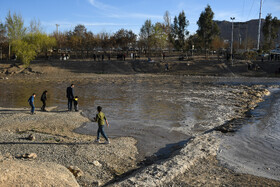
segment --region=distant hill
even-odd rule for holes
[[[258,29],[259,21],[258,19],[254,19],[246,22],[234,22],[234,41],[239,41],[240,43],[241,44],[246,45],[246,43],[249,39],[256,47],[257,43]],[[220,29],[220,36],[225,40],[231,41],[231,38],[232,22],[226,21],[215,21]],[[262,32],[262,27],[264,23],[264,21],[266,20],[262,19],[261,24],[261,43],[264,39]],[[279,31],[279,35],[280,37],[280,33]]]

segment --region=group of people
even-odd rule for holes
[[[72,104],[74,101],[74,109],[77,113],[78,109],[78,96],[75,96],[74,98],[74,84],[71,84],[70,88],[69,86],[68,88],[67,86],[66,95],[68,99],[68,111],[72,111]]]
[[[35,102],[36,93],[34,93],[29,97],[28,102],[31,107],[31,114],[35,114],[35,107],[34,100]],[[41,100],[43,104],[41,108],[42,111],[46,111],[45,107],[46,107],[47,94],[47,90],[46,90],[42,93],[41,98]]]
[[[100,106],[97,107],[97,112],[98,112],[94,118],[94,122],[98,122],[97,139],[94,141],[97,143],[101,142],[100,141],[100,134],[104,137],[106,141],[105,144],[109,144],[110,143],[108,138],[104,130],[104,126],[106,122],[107,127],[109,127],[109,124],[105,115],[102,111],[102,107]],[[75,96],[74,98],[74,84],[71,84],[71,86],[67,87],[66,92],[66,96],[68,99],[68,111],[72,111],[72,105],[74,102],[74,109],[75,111],[79,111],[78,108],[78,96]],[[35,107],[34,100],[35,102],[36,93],[33,93],[28,100],[28,102],[31,107],[31,113],[32,115],[35,114]],[[41,100],[43,104],[41,108],[42,111],[46,111],[46,106],[47,94],[47,90],[46,90],[42,93],[41,98]]]

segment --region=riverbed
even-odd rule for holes
[[[67,108],[66,89],[71,83],[75,83],[75,95],[79,96],[79,108],[84,116],[92,119],[96,112],[96,106],[102,106],[111,126],[105,130],[110,138],[124,136],[128,136],[136,138],[138,142],[139,156],[140,160],[153,155],[159,156],[166,155],[179,148],[191,138],[204,133],[212,129],[225,123],[229,120],[243,117],[245,111],[239,111],[241,105],[249,101],[247,97],[242,97],[242,93],[250,89],[254,90],[274,87],[280,82],[276,79],[263,78],[209,77],[169,76],[153,75],[149,76],[143,75],[127,76],[98,76],[91,78],[75,78],[67,80],[57,80],[53,79],[25,81],[25,80],[2,82],[0,86],[0,102],[3,107],[17,108],[28,107],[27,99],[33,92],[37,93],[35,104],[37,109],[41,107],[40,96],[44,90],[49,90],[47,106],[56,106],[59,110]],[[75,132],[96,136],[96,124],[88,122],[79,127]],[[264,137],[259,142],[268,142],[273,141],[274,147],[279,151],[279,144],[275,139],[271,139],[270,130],[262,132]],[[246,130],[247,121],[244,121],[244,129],[238,131],[236,136],[240,133],[243,137],[250,131]],[[279,175],[279,167],[272,167],[268,165],[269,170]],[[229,136],[224,139],[230,142],[235,137],[234,141],[238,143],[238,137]],[[279,128],[273,128],[274,134],[279,135]],[[248,159],[255,153],[252,153],[244,156]],[[273,149],[268,149],[268,155],[273,152]],[[277,110],[277,107],[269,107],[273,110]],[[274,155],[274,162],[279,162]],[[258,122],[259,118],[256,118],[254,123]],[[236,152],[235,148],[230,150]],[[272,106],[273,102],[267,105]],[[238,145],[231,145],[239,148]],[[261,154],[261,149],[257,154]],[[237,155],[237,160],[241,155]],[[258,174],[266,177],[267,175]],[[261,162],[261,159],[255,161]],[[240,150],[243,152],[247,150]],[[220,153],[227,153],[223,151]],[[265,122],[270,120],[266,119]]]

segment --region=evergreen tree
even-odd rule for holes
[[[270,14],[268,14],[265,19],[265,21],[262,29],[265,41],[265,47],[266,49],[270,49],[274,47],[273,45],[274,43],[274,41],[278,36],[279,38],[278,34],[280,26],[279,22],[280,22],[277,18],[277,17],[272,18],[272,15]]]
[[[0,45],[5,42],[7,38],[6,39],[6,35],[7,31],[6,33],[6,28],[4,24],[0,22]]]
[[[172,29],[171,34],[172,38],[171,39],[174,46],[177,50],[185,50],[186,44],[186,38],[189,34],[189,32],[187,29],[189,22],[186,18],[184,11],[182,11],[177,18],[177,16],[174,17],[174,21],[172,25]]]
[[[218,26],[213,20],[214,14],[210,6],[208,4],[204,11],[200,14],[199,20],[197,21],[198,27],[197,34],[202,43],[202,44],[203,49],[204,47],[206,58],[208,54],[207,51],[209,50],[211,43],[215,36],[219,35],[219,30]]]

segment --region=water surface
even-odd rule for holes
[[[59,110],[67,108],[66,88],[73,82],[75,85],[75,95],[79,96],[79,107],[88,118],[92,119],[96,112],[96,106],[101,105],[110,123],[110,128],[105,129],[109,137],[128,136],[135,137],[138,141],[138,147],[142,156],[149,156],[155,153],[158,154],[169,152],[188,140],[191,137],[223,124],[228,120],[235,117],[237,107],[240,102],[238,96],[234,93],[243,91],[242,85],[250,85],[261,84],[269,86],[278,83],[278,79],[261,78],[211,77],[166,76],[151,76],[135,75],[137,76],[99,77],[95,78],[79,79],[70,82],[63,80],[39,80],[12,82],[5,82],[3,79],[0,85],[0,102],[2,107],[29,107],[27,101],[29,97],[33,92],[37,93],[35,104],[37,109],[41,107],[40,96],[44,90],[48,90],[48,95],[47,106],[57,106]],[[96,124],[90,123],[82,125],[76,132],[96,135]]]

